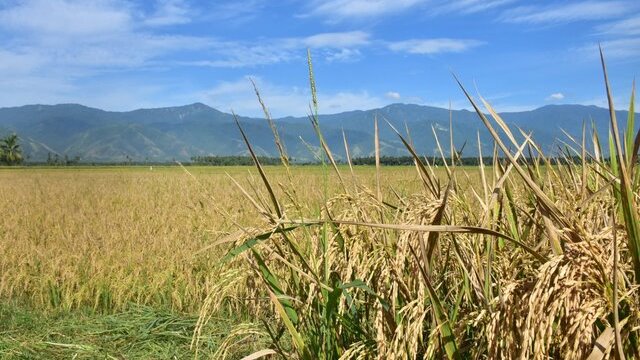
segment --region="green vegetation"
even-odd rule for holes
[[[249,166],[253,165],[253,159],[248,156],[192,156],[191,159],[191,164],[197,165],[220,166]],[[259,157],[260,162],[265,165],[280,165],[280,158],[264,157]]]
[[[0,140],[0,164],[9,165],[17,165],[22,163],[23,159],[22,150],[20,145],[18,136],[16,134],[12,134]]]
[[[193,352],[190,347],[192,335],[197,322],[197,316],[190,314],[184,314],[147,306],[133,306],[126,311],[110,314],[87,311],[62,311],[44,312],[0,301],[0,358],[5,359],[174,359],[193,358]],[[229,316],[218,315],[200,332],[205,338],[199,351],[202,358],[211,358],[224,340],[240,317],[234,313]],[[258,349],[262,340],[258,335],[248,338],[244,346]]]

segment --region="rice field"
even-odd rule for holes
[[[119,168],[33,168],[0,170],[0,206],[2,210],[0,252],[0,296],[44,309],[61,308],[67,310],[88,307],[98,311],[119,311],[132,304],[164,307],[178,311],[198,311],[213,280],[211,271],[222,255],[219,249],[196,255],[200,250],[237,228],[234,224],[249,226],[260,225],[252,208],[246,206],[244,196],[228,176],[234,176],[248,188],[255,186],[257,172],[251,167],[202,168],[156,167],[151,170],[147,167]],[[320,167],[301,167],[292,171],[295,181],[305,185],[296,190],[306,201],[304,211],[311,215],[320,211],[321,195],[313,189],[320,187],[322,176]],[[406,169],[391,169],[384,175],[398,186],[398,191],[408,193],[418,186],[416,172]],[[274,181],[284,181],[285,173],[281,167],[267,169]],[[358,173],[363,178],[373,179],[373,170],[365,168]]]
[[[107,343],[95,345],[96,337],[84,338],[82,334],[104,326],[106,320],[122,321],[129,319],[151,322],[160,314],[185,323],[181,341],[185,348],[182,357],[193,357],[190,342],[200,309],[222,275],[218,266],[225,250],[222,246],[203,251],[228,234],[237,231],[239,224],[246,227],[259,226],[260,222],[241,191],[229,177],[235,178],[246,189],[257,188],[258,172],[252,167],[142,167],[11,168],[0,169],[0,253],[0,354],[0,358],[71,357],[77,353],[90,358],[97,353],[119,354],[119,347],[104,350]],[[321,187],[324,171],[319,165],[291,169],[293,180],[304,185],[295,191],[305,199],[304,212],[310,216],[321,212],[322,194],[316,190]],[[419,179],[413,168],[391,168],[382,172],[382,178],[399,193],[408,194],[418,189]],[[212,329],[218,339],[243,319],[257,320],[239,306],[222,310],[215,318],[221,319]],[[79,329],[65,342],[55,336],[47,341],[49,333],[63,333],[50,318],[63,319]],[[361,166],[355,175],[365,184],[373,185],[375,168]],[[265,170],[274,181],[286,183],[288,176],[282,167],[270,167]],[[36,324],[44,322],[44,334],[18,326],[25,317]],[[125,358],[166,357],[162,353],[146,352],[127,352]],[[73,345],[63,348],[45,342]],[[338,187],[330,187],[329,193],[337,193]],[[284,196],[284,189],[278,189],[278,196]],[[137,327],[126,323],[122,326]]]
[[[311,115],[324,165],[313,167],[290,166],[274,125],[274,138],[283,158],[282,166],[242,168],[142,168],[0,169],[0,321],[0,353],[6,358],[184,358],[247,359],[270,358],[311,359],[640,359],[640,174],[639,163],[640,133],[635,133],[633,99],[629,119],[616,119],[610,99],[612,134],[607,137],[585,128],[581,137],[567,139],[566,152],[553,157],[543,154],[532,137],[508,126],[484,100],[485,116],[471,96],[467,96],[494,139],[493,160],[478,167],[460,167],[455,148],[439,152],[448,165],[437,168],[414,152],[410,138],[397,132],[416,164],[411,167],[355,167],[337,164],[323,137],[317,115]],[[312,104],[317,106],[311,70]],[[245,138],[250,154],[254,155],[250,140]],[[454,144],[453,139],[441,139],[441,144]],[[380,156],[376,130],[376,158]]]

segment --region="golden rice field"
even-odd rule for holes
[[[185,348],[180,357],[194,354],[190,344],[199,311],[222,275],[218,264],[226,251],[225,247],[207,248],[223,237],[243,227],[260,226],[260,221],[242,193],[229,177],[233,177],[248,190],[259,187],[256,169],[249,167],[156,167],[144,167],[0,168],[0,269],[0,358],[68,358],[79,354],[88,358],[104,353],[130,358],[165,357],[166,353],[144,347],[140,352],[118,352],[121,345],[109,346],[83,334],[99,330],[106,332],[113,330],[101,322],[103,318],[134,327],[157,321],[157,316],[174,316],[170,321],[186,324],[180,335],[189,337],[176,344]],[[323,196],[320,190],[324,171],[319,165],[292,168],[292,177],[299,186],[295,191],[306,201],[303,211],[310,216],[320,212]],[[414,168],[397,168],[382,171],[382,179],[388,184],[383,191],[410,194],[420,185]],[[357,168],[356,177],[364,184],[373,185],[376,170],[368,167]],[[16,325],[16,318],[25,315],[24,321],[49,327],[50,331],[39,333]],[[229,326],[240,323],[243,315],[234,308],[219,314]],[[266,169],[273,181],[286,183],[289,178],[281,166]],[[62,330],[55,325],[59,318],[70,318]],[[231,330],[213,326],[223,336]],[[76,319],[74,314],[86,314],[90,319]],[[331,186],[328,193],[338,193],[338,187]],[[55,333],[75,333],[70,338]],[[214,354],[221,340],[211,346]],[[143,323],[126,324],[132,318]],[[283,189],[276,189],[280,197],[284,195]],[[33,314],[46,314],[43,319]]]
[[[248,189],[255,185],[257,172],[250,167],[200,168],[156,167],[151,170],[147,167],[118,168],[34,169],[0,169],[0,207],[3,215],[0,220],[0,297],[19,300],[42,309],[89,307],[96,310],[119,311],[131,304],[163,306],[179,311],[198,311],[215,279],[212,269],[224,253],[224,249],[215,248],[200,254],[198,252],[224,235],[238,229],[234,222],[243,226],[258,226],[259,222],[253,209],[247,205],[244,196],[227,175],[235,177]],[[301,186],[295,190],[306,201],[304,211],[311,215],[319,211],[322,199],[322,169],[318,167],[301,167],[293,170],[294,181]],[[419,186],[415,168],[393,168],[383,173],[383,177],[400,192],[409,193]],[[284,182],[287,174],[279,167],[267,169],[274,182]],[[373,183],[374,171],[366,167],[357,171],[364,183]]]
[[[283,166],[243,168],[153,168],[0,169],[0,354],[5,358],[59,358],[376,359],[640,359],[640,132],[636,132],[632,95],[629,119],[617,119],[610,101],[612,134],[608,138],[585,129],[581,138],[568,138],[566,152],[546,157],[530,135],[510,128],[486,102],[486,116],[467,95],[496,144],[492,160],[475,168],[461,167],[457,157],[440,154],[448,166],[437,168],[416,154],[409,139],[397,133],[414,159],[414,167],[364,167],[338,166],[320,131],[317,115],[311,116],[326,165],[313,167],[289,166],[275,130],[274,137],[283,158]],[[311,71],[312,103],[317,107]],[[253,155],[250,141],[245,138],[248,151]],[[380,155],[376,132],[376,157]]]

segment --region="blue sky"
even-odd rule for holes
[[[88,1],[56,0],[0,0],[0,107],[28,104],[80,103],[109,110],[124,110],[202,102],[226,112],[232,109],[243,115],[261,115],[249,78],[254,78],[274,116],[307,114],[309,99],[305,49],[312,51],[322,113],[374,108],[397,102],[424,104],[446,107],[450,101],[454,108],[469,108],[451,76],[453,70],[471,90],[487,98],[498,111],[518,111],[556,103],[568,103],[604,105],[604,89],[597,51],[599,41],[604,48],[617,105],[627,105],[632,81],[640,69],[640,1],[632,1],[416,0],[288,0],[274,1],[252,0],[224,1],[157,0],[151,1],[104,0]]]

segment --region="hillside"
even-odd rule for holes
[[[231,114],[225,113],[200,103],[182,106],[152,109],[141,109],[125,112],[111,112],[75,104],[45,105],[30,105],[0,109],[0,133],[16,132],[21,136],[25,153],[29,161],[44,161],[49,154],[62,156],[77,157],[86,162],[187,160],[193,155],[241,155],[247,153]],[[433,133],[437,133],[447,149],[449,134],[449,110],[441,108],[408,104],[393,104],[382,108],[363,111],[353,111],[320,116],[321,127],[330,146],[339,158],[344,156],[342,130],[347,136],[353,157],[371,155],[373,151],[373,119],[377,116],[380,120],[381,144],[382,152],[387,155],[406,155],[406,151],[385,120],[390,122],[399,129],[407,127],[418,152],[431,155],[438,149]],[[561,129],[577,136],[581,133],[583,121],[594,122],[603,139],[607,133],[609,119],[608,110],[593,106],[571,105],[550,105],[530,111],[505,113],[501,114],[507,122],[534,134],[534,138],[545,150],[554,150],[559,143],[557,139],[566,139]],[[308,145],[316,146],[315,135],[307,117],[288,117],[275,120],[290,156],[296,159],[306,161],[314,159]],[[466,142],[464,156],[477,155],[477,132],[483,141],[483,151],[488,153],[492,148],[489,135],[483,128],[475,113],[465,110],[454,110],[451,114],[455,145],[459,148]],[[268,124],[264,119],[240,117],[241,122],[254,146],[261,155],[276,156],[276,151]],[[621,122],[626,122],[627,112],[619,111],[617,115]]]

